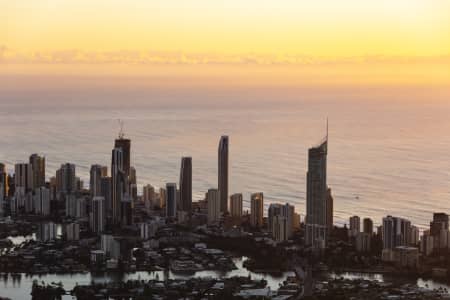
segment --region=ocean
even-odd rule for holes
[[[32,93],[10,101],[6,96],[0,98],[0,124],[2,140],[0,151],[0,161],[6,163],[8,171],[12,173],[14,163],[28,160],[30,153],[45,154],[47,163],[46,176],[51,177],[62,163],[69,162],[76,164],[76,172],[84,181],[86,187],[89,182],[89,169],[91,164],[102,164],[110,167],[113,144],[119,132],[118,119],[124,120],[125,136],[131,139],[132,164],[136,169],[140,194],[145,183],[161,188],[168,182],[178,182],[181,156],[193,156],[193,200],[202,200],[207,189],[217,187],[217,151],[220,136],[225,134],[230,136],[230,192],[244,194],[244,209],[249,209],[250,193],[263,192],[266,207],[271,203],[289,203],[294,205],[303,218],[305,213],[307,154],[308,148],[320,142],[326,133],[326,119],[329,121],[328,182],[334,197],[334,219],[337,224],[347,223],[350,216],[370,217],[379,225],[383,216],[390,215],[405,217],[423,229],[428,226],[434,212],[450,212],[450,104],[443,102],[421,102],[368,100],[364,101],[327,100],[289,101],[235,101],[205,104],[191,99],[183,101],[160,99],[157,104],[149,100],[132,101],[126,98],[118,101],[117,96],[108,105],[108,99],[64,100],[34,101]]]

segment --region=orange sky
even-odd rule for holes
[[[239,0],[217,1],[204,0],[106,1],[69,0],[65,1],[50,0],[22,1],[0,2],[0,76],[30,75],[123,76],[150,76],[183,77],[218,84],[226,82],[260,84],[295,85],[301,84],[324,85],[428,85],[449,87],[450,81],[450,0],[395,0],[363,1],[359,0],[325,1],[289,1]]]

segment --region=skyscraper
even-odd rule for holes
[[[4,164],[0,163],[0,216],[1,218],[4,214],[4,200],[7,196],[7,192],[6,191],[5,186],[7,186],[7,178],[8,178],[6,173],[5,166]]]
[[[96,233],[99,234],[104,231],[105,225],[105,198],[101,196],[97,196],[93,198],[92,202],[91,223],[91,230]]]
[[[294,219],[295,207],[287,203],[283,204],[273,203],[269,205],[268,214],[268,228],[274,235],[273,229],[275,228],[273,222],[277,216],[283,217],[285,222],[283,232],[285,236],[283,240],[289,239],[292,235],[294,227]]]
[[[131,166],[130,168],[129,183],[129,190],[128,190],[132,200],[137,200],[137,178],[136,171],[135,167]]]
[[[208,223],[211,224],[218,222],[220,219],[221,212],[220,209],[220,202],[219,193],[218,189],[209,189],[206,196],[207,198],[208,218]]]
[[[3,194],[3,186],[1,182],[0,185],[0,217],[3,217],[4,215],[4,200],[5,198]]]
[[[218,186],[220,202],[220,209],[222,213],[226,213],[228,208],[227,209],[228,195],[228,178],[229,174],[228,169],[229,165],[229,140],[228,136],[222,136],[219,143],[218,152]]]
[[[38,229],[36,234],[36,238],[40,241],[44,242],[56,239],[57,235],[57,227],[55,223],[51,222],[46,222],[48,223],[39,223],[38,225]]]
[[[349,218],[349,236],[354,237],[360,232],[360,217],[358,216],[353,216]]]
[[[106,176],[101,178],[101,194],[105,199],[105,204],[104,202],[105,208],[105,218],[109,218],[112,217],[112,181],[111,177]]]
[[[29,191],[33,189],[33,178],[32,165],[28,163],[19,163],[15,165],[15,184],[16,190],[18,187],[22,187],[26,190],[24,191]]]
[[[2,163],[0,163],[0,188],[3,190],[0,192],[3,196],[4,197],[8,197],[9,195],[9,176],[7,172],[6,173],[6,168],[4,164]]]
[[[434,213],[433,216],[433,220],[430,224],[430,236],[432,236],[434,240],[435,247],[438,248],[447,248],[448,241],[447,240],[447,235],[449,228],[449,216],[445,213]]]
[[[406,246],[410,244],[411,238],[411,223],[409,220],[397,217],[388,216],[383,218],[382,223],[382,231],[383,249],[393,249],[399,246]]]
[[[123,198],[121,202],[121,225],[124,226],[129,226],[133,224],[133,215],[132,200],[130,195],[126,193]]]
[[[158,207],[161,208],[165,206],[166,206],[167,200],[167,193],[166,189],[162,188],[160,188],[159,191],[159,200]]]
[[[273,226],[272,222],[273,223],[275,216],[282,216],[282,206],[284,205],[277,203],[272,203],[269,205],[268,212],[268,230],[272,232]]]
[[[115,140],[115,148],[119,148],[122,149],[123,164],[122,167],[123,171],[126,175],[128,178],[130,175],[130,167],[131,169],[130,160],[130,156],[131,140],[129,139],[125,139],[121,134],[118,139]]]
[[[373,235],[373,221],[369,218],[364,218],[363,221],[363,232],[368,234]]]
[[[96,164],[97,165],[92,165],[90,171],[90,189],[91,195],[92,197],[101,196],[101,180],[103,176],[104,171],[104,167]]]
[[[88,213],[87,208],[88,198],[83,197],[79,197],[77,198],[76,199],[75,206],[76,210],[76,214],[75,217],[78,218],[83,218],[88,217]]]
[[[60,192],[64,194],[69,194],[75,192],[77,189],[77,187],[76,168],[74,164],[66,163],[61,165],[60,169],[56,171],[57,187],[58,192]]]
[[[326,243],[329,225],[327,216],[329,212],[327,208],[327,160],[328,134],[321,144],[315,147],[310,148],[308,154],[307,188],[306,215],[306,244],[314,247],[315,248],[321,248],[326,246]]]
[[[240,218],[242,216],[243,206],[243,197],[241,193],[237,193],[230,196],[230,213],[232,217],[236,217]]]
[[[180,185],[180,210],[190,212],[192,205],[192,157],[182,157],[181,161],[180,178],[179,187]]]
[[[327,225],[328,233],[332,233],[331,232],[333,228],[334,221],[333,220],[333,208],[334,200],[330,188],[328,188],[327,191],[326,199],[327,213],[326,211]]]
[[[166,217],[172,217],[172,218],[176,217],[177,207],[176,208],[177,198],[177,188],[176,183],[167,183],[166,186]]]
[[[121,204],[125,188],[125,174],[123,170],[123,152],[121,148],[114,148],[112,151],[111,176],[111,194],[112,216],[112,220],[113,224],[119,224],[121,219]]]
[[[147,209],[147,211],[153,210],[156,205],[156,201],[155,200],[156,196],[155,194],[155,190],[153,186],[149,184],[148,184],[143,187],[143,194],[142,198],[146,209]]]
[[[282,242],[288,240],[288,236],[287,231],[289,226],[289,222],[286,218],[281,215],[275,215],[272,220],[270,230],[272,234],[273,239],[277,242]]]
[[[44,156],[40,156],[37,154],[32,154],[29,159],[29,163],[30,163],[32,167],[33,177],[33,189],[39,188],[40,187],[45,186],[45,158]]]
[[[35,193],[33,197],[34,205],[34,209],[35,213],[39,215],[46,216],[50,215],[50,191],[48,188],[44,187],[40,187],[35,190]]]
[[[437,236],[443,230],[448,231],[449,227],[449,215],[445,213],[434,213],[433,216],[433,220],[430,224],[430,234],[433,236]]]
[[[80,224],[78,223],[69,223],[64,226],[64,228],[66,240],[71,241],[75,241],[80,239],[79,234],[80,236]]]
[[[264,200],[263,193],[255,193],[251,195],[251,209],[250,222],[253,227],[257,227],[261,228],[263,225],[263,220]]]

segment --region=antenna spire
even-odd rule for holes
[[[119,139],[123,139],[125,135],[124,132],[123,127],[124,129],[124,124],[123,120],[119,119],[118,120],[120,128],[120,129],[118,137],[119,135]]]
[[[328,141],[329,126],[328,123],[328,116],[326,119],[326,140]]]

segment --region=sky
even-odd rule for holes
[[[303,86],[344,87],[376,86],[383,89],[395,87],[432,88],[438,94],[448,96],[450,83],[450,1],[444,0],[328,0],[305,1],[301,0],[226,0],[151,0],[107,0],[92,1],[84,0],[19,0],[15,1],[0,1],[0,75],[4,82],[0,89],[37,85],[35,79],[40,77],[39,85],[51,87],[64,78],[71,78],[77,84],[85,78],[103,81],[110,78],[150,78],[153,84],[174,85],[211,85],[221,87],[233,85],[292,87]],[[123,84],[140,84],[133,80],[119,81]]]

